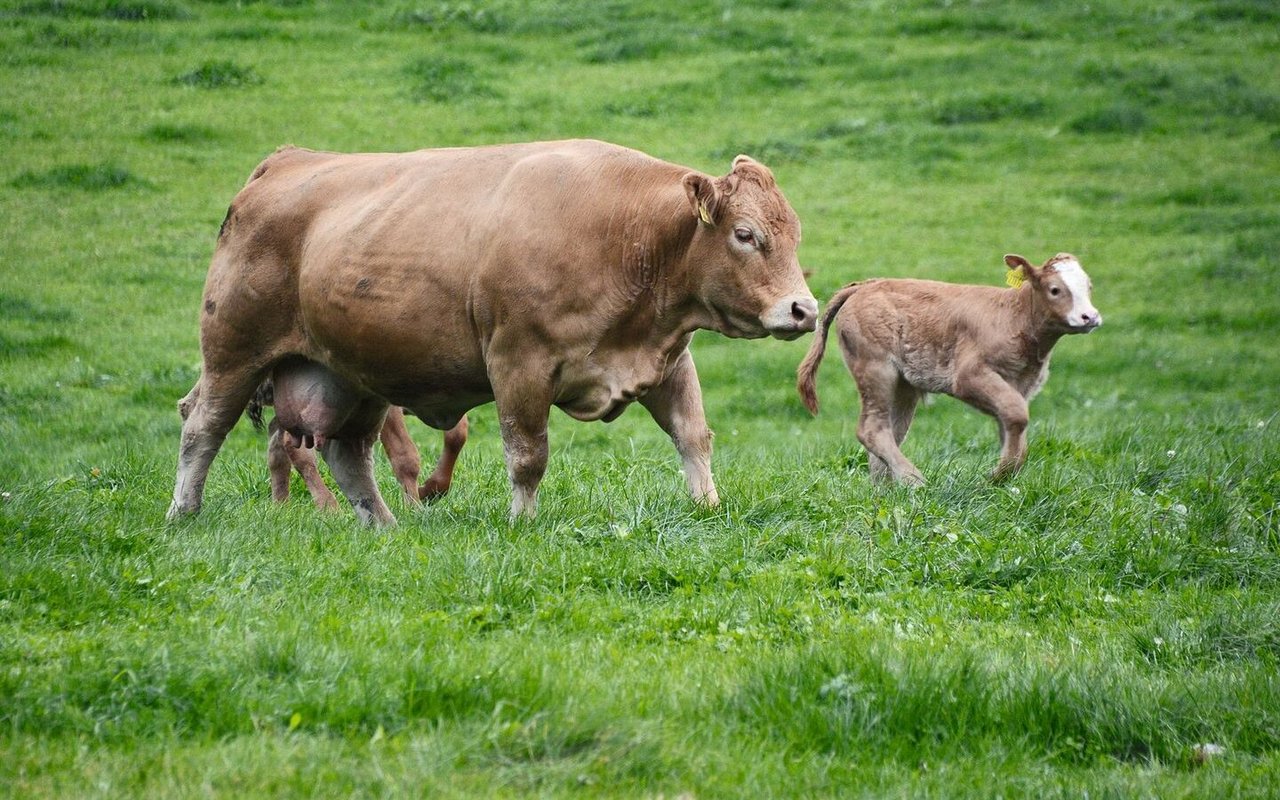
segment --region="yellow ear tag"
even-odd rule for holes
[[[710,216],[708,208],[704,200],[699,203],[698,209],[699,217],[703,223],[710,225],[714,224]]]
[[[1015,289],[1021,286],[1025,279],[1025,274],[1022,267],[1010,268],[1006,273],[1005,281],[1008,286]]]

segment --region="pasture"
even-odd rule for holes
[[[22,797],[1244,797],[1280,796],[1280,58],[1280,9],[1270,0],[1095,0],[1091,2],[728,0],[709,2],[202,2],[198,0],[2,0],[0,10],[0,795]],[[1058,344],[1048,385],[1031,406],[1028,466],[1005,486],[985,481],[998,451],[994,422],[945,397],[921,409],[904,450],[930,483],[917,490],[871,486],[855,431],[855,386],[831,349],[819,376],[823,413],[811,419],[794,391],[794,372],[810,341],[738,341],[700,332],[694,340],[723,507],[709,512],[689,502],[671,443],[638,406],[608,425],[551,416],[551,457],[536,520],[507,523],[510,496],[492,405],[476,409],[452,494],[424,510],[404,508],[384,457],[377,478],[401,524],[383,532],[313,509],[297,479],[290,504],[271,503],[262,435],[242,420],[214,464],[199,517],[166,524],[180,424],[174,405],[199,373],[197,323],[203,277],[226,206],[256,164],[282,143],[329,150],[382,151],[570,137],[603,138],[720,176],[739,152],[769,164],[805,226],[800,256],[819,301],[857,278],[897,275],[999,285],[1007,251],[1039,263],[1059,250],[1076,253],[1092,277],[1104,327]],[[410,431],[430,463],[441,437],[411,418]]]

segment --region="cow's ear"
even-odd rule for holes
[[[719,203],[719,195],[713,181],[706,175],[695,172],[690,172],[684,176],[683,183],[694,215],[698,217],[703,224],[714,227],[718,219]]]

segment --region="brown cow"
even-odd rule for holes
[[[856,435],[867,450],[871,477],[920,485],[924,478],[900,450],[920,399],[929,392],[949,394],[998,419],[1002,448],[992,479],[999,480],[1015,473],[1025,461],[1028,403],[1047,379],[1051,349],[1063,334],[1088,333],[1103,322],[1092,302],[1090,281],[1075,257],[1061,252],[1038,269],[1021,256],[1005,255],[1006,264],[1028,279],[1019,289],[949,284],[926,280],[878,279],[850,284],[833,295],[809,352],[798,369],[797,388],[809,412],[817,414],[816,375],[832,320],[837,320],[842,355],[859,391],[862,406]]]
[[[433,427],[449,429],[476,405],[495,400],[513,494],[511,515],[533,514],[547,458],[547,419],[553,404],[579,420],[612,420],[637,399],[674,440],[692,497],[711,506],[719,502],[710,470],[711,440],[689,344],[695,329],[710,329],[732,337],[793,339],[814,328],[818,311],[796,257],[801,225],[767,168],[740,155],[727,175],[716,178],[615,145],[581,140],[381,154],[339,154],[284,147],[258,166],[227,212],[207,277],[201,318],[202,390],[182,432],[171,517],[198,511],[208,470],[226,434],[262,380],[273,379],[277,417],[290,435],[315,439],[341,489],[364,521],[394,522],[372,479],[371,448],[389,404],[404,406]]]

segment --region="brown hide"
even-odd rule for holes
[[[998,418],[1003,452],[992,478],[1004,478],[1020,469],[1025,459],[1025,431],[1028,421],[1027,403],[1047,380],[1050,352],[1062,334],[1089,332],[1102,321],[1087,297],[1073,307],[1086,310],[1084,325],[1072,325],[1073,297],[1054,264],[1078,263],[1068,254],[1060,254],[1038,269],[1017,256],[1006,256],[1009,265],[1022,267],[1028,279],[1018,290],[907,279],[875,279],[848,285],[831,298],[811,350],[797,370],[797,388],[810,413],[817,413],[816,375],[825,347],[828,328],[835,323],[844,360],[857,385],[861,401],[858,437],[868,450],[872,475],[918,485],[924,478],[900,451],[920,398],[927,393],[946,393]]]
[[[813,329],[817,312],[796,258],[800,224],[766,168],[740,156],[727,176],[715,178],[623,148],[589,140],[387,154],[333,154],[286,147],[263,162],[230,206],[207,278],[200,323],[206,390],[184,429],[172,515],[198,510],[208,466],[249,392],[280,363],[314,362],[332,375],[340,408],[295,419],[296,434],[316,434],[337,481],[364,519],[391,521],[364,467],[371,434],[388,403],[405,407],[436,428],[448,429],[475,405],[496,399],[515,496],[511,513],[531,512],[545,463],[547,410],[554,404],[579,420],[611,419],[638,399],[674,439],[695,498],[716,501],[708,465],[710,446],[688,342],[700,327],[733,336],[793,338]],[[334,430],[305,430],[328,420],[342,421]]]

